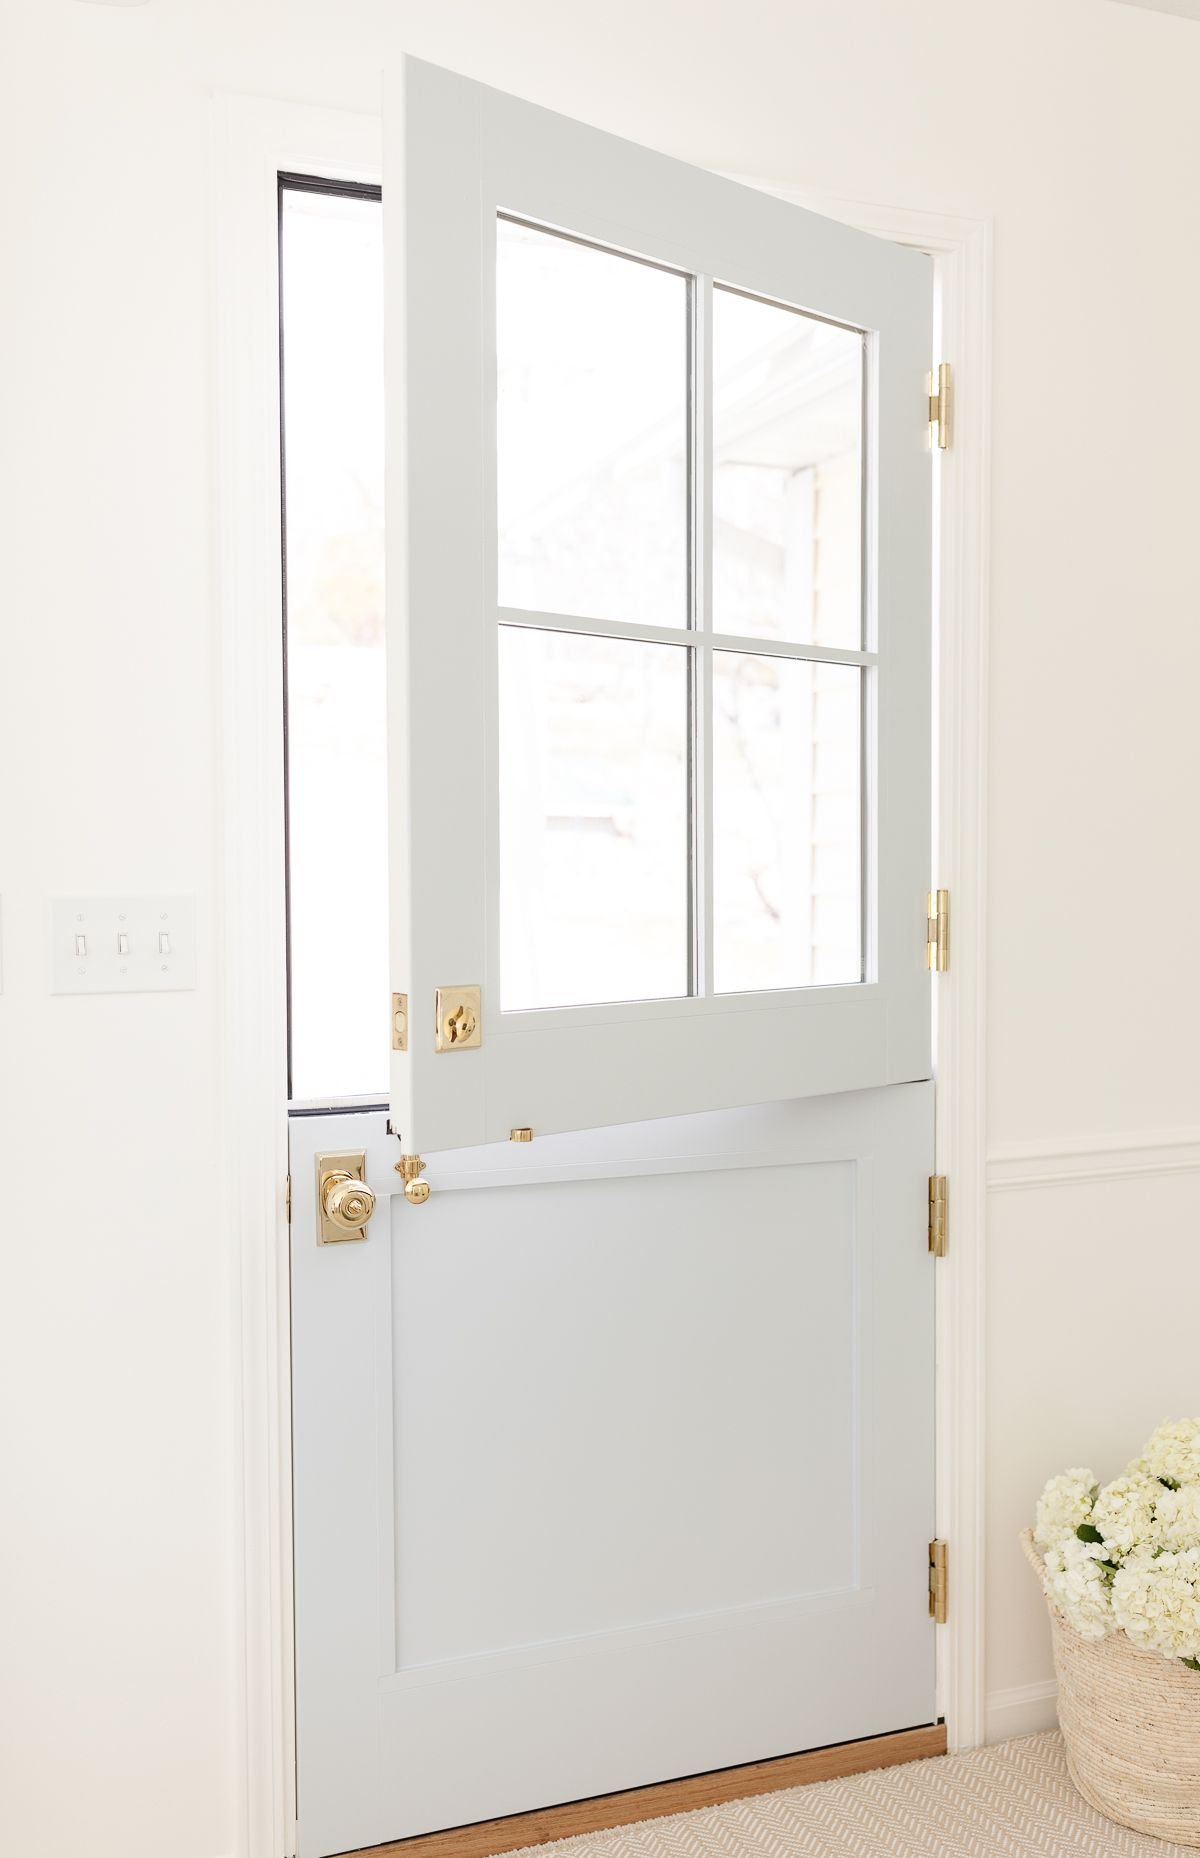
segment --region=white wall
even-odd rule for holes
[[[216,913],[219,860],[213,616],[210,95],[229,88],[371,109],[389,20],[394,43],[712,167],[864,200],[994,215],[996,234],[991,775],[991,1146],[1138,1141],[1164,1127],[1200,1135],[1200,872],[1191,820],[1200,777],[1200,551],[1195,547],[1200,360],[1193,337],[1200,273],[1193,205],[1200,165],[1200,26],[1099,0],[609,0],[601,7],[542,0],[165,0],[114,11],[69,0],[6,0],[0,63],[3,189],[0,782],[4,923],[0,1122],[6,1188],[3,1303],[4,1740],[12,1761],[0,1843],[23,1858],[214,1858],[233,1849],[230,1297],[217,1197]],[[1044,1629],[1012,1541],[1043,1476],[1069,1458],[1110,1472],[1163,1412],[1196,1409],[1197,1171],[998,1191],[991,1234],[989,1679],[999,1727],[1018,1723],[1049,1671]],[[119,999],[48,998],[42,908],[48,893],[191,889],[200,899],[201,982],[195,994]],[[24,1210],[12,1183],[37,1170],[51,1183],[48,1215]]]

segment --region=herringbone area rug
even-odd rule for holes
[[[835,1781],[818,1783],[527,1849],[541,1858],[552,1851],[556,1858],[1196,1858],[1195,1851],[1133,1833],[1104,1819],[1080,1798],[1067,1775],[1060,1734],[1046,1732],[960,1755],[931,1759]]]

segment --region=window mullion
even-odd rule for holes
[[[841,646],[827,647],[813,643],[794,642],[769,636],[715,633],[710,636],[714,649],[749,655],[868,668],[878,663],[878,653]]]
[[[535,609],[501,607],[497,609],[498,622],[505,627],[562,632],[591,636],[683,646],[690,643],[690,634],[679,626],[661,626],[640,622],[627,622],[595,616],[580,616]]]

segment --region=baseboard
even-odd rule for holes
[[[1039,1683],[992,1692],[986,1698],[986,1739],[989,1744],[1015,1737],[1054,1728],[1057,1722],[1056,1683],[1051,1679]]]

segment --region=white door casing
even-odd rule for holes
[[[929,981],[924,965],[925,894],[929,884],[931,471],[922,398],[931,349],[932,265],[927,258],[409,58],[385,114],[389,559],[388,608],[394,988],[408,997],[408,1049],[392,1054],[392,1115],[407,1151],[423,1153],[505,1139],[514,1125],[546,1133],[909,1080],[930,1075]],[[696,355],[707,353],[706,314],[713,280],[866,332],[868,351],[867,652],[845,654],[867,672],[867,976],[863,984],[719,995],[702,982],[698,997],[503,1013],[499,1010],[495,324],[496,220],[502,212],[658,261],[696,278]],[[482,986],[482,1043],[478,1051],[435,1050],[434,990],[466,984]],[[699,629],[693,636],[703,690],[712,639],[702,512]],[[695,451],[702,502],[710,426],[703,364],[696,371]]]
[[[299,1854],[304,1858],[934,1720],[934,1630],[926,1613],[925,1558],[933,1521],[933,1266],[924,1241],[924,1207],[932,1154],[933,1086],[927,1083],[677,1119],[446,1156],[432,1198],[418,1210],[402,1199],[383,1113],[299,1118],[292,1123],[292,1291]],[[322,1150],[362,1149],[379,1202],[366,1242],[316,1243],[314,1156]]]

